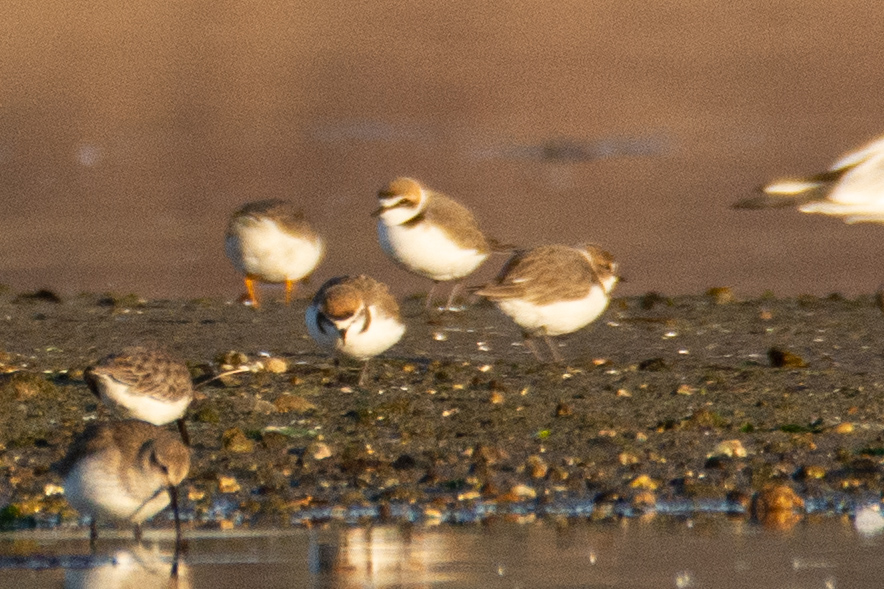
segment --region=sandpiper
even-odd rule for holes
[[[138,419],[158,426],[176,421],[182,439],[188,447],[191,441],[183,418],[193,398],[193,388],[188,368],[183,362],[163,350],[145,347],[129,347],[118,353],[110,355],[84,371],[84,378],[91,391],[113,410],[124,417]]]
[[[734,208],[773,208],[797,205],[799,211],[807,213],[818,213],[842,218],[846,223],[871,222],[884,222],[884,136],[873,141],[843,156],[826,171],[805,178],[777,180],[762,187],[763,194],[742,200],[734,204]]]
[[[258,304],[255,287],[255,282],[285,284],[285,301],[289,304],[297,282],[307,280],[324,257],[324,241],[306,220],[302,212],[289,202],[275,199],[248,203],[234,213],[229,222],[226,235],[226,253],[236,269],[243,274],[249,302],[257,308]]]
[[[572,247],[561,245],[546,245],[517,253],[507,262],[494,282],[479,289],[475,292],[495,303],[501,311],[522,328],[526,344],[538,359],[543,359],[531,338],[544,337],[554,360],[558,362],[562,360],[550,337],[573,332],[582,328],[597,318],[607,306],[611,292],[618,279],[616,263],[610,253],[594,245]]]
[[[449,197],[426,188],[413,178],[399,177],[378,192],[379,207],[372,215],[378,217],[378,238],[383,251],[397,263],[411,272],[431,279],[434,283],[427,297],[427,308],[431,308],[433,293],[439,282],[459,281],[477,269],[488,257],[492,249],[469,210]],[[451,307],[459,286],[459,282],[453,287],[445,309]]]
[[[329,280],[320,288],[306,312],[305,318],[309,334],[321,346],[364,362],[358,385],[363,386],[366,380],[369,360],[385,351],[400,340],[406,328],[400,318],[399,306],[385,285],[369,277],[361,275],[354,277],[340,277]]]
[[[188,473],[190,466],[190,450],[168,431],[142,421],[131,419],[117,422],[90,425],[72,444],[63,460],[58,464],[57,469],[63,478],[66,498],[72,507],[90,518],[90,543],[94,547],[97,537],[98,522],[111,521],[134,524],[135,538],[141,540],[141,523],[152,517],[171,503],[175,519],[176,545],[180,545],[181,533],[177,501],[177,487]]]

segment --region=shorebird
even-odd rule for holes
[[[538,360],[542,358],[532,338],[543,337],[555,361],[563,361],[550,337],[577,331],[596,319],[606,308],[613,288],[618,280],[616,263],[608,252],[594,245],[572,247],[561,245],[547,245],[516,253],[505,265],[495,281],[477,290],[477,294],[495,303],[499,309],[521,327],[526,344]]]
[[[380,244],[384,252],[398,264],[410,272],[432,279],[434,284],[427,297],[426,308],[431,308],[433,294],[438,283],[448,281],[459,281],[474,271],[486,260],[492,249],[469,210],[449,197],[426,188],[413,178],[399,177],[378,192],[379,207],[372,215],[378,217],[377,231]],[[459,286],[457,282],[451,292],[445,309],[451,308]]]
[[[91,391],[114,411],[124,417],[138,419],[158,426],[176,421],[182,439],[188,447],[191,441],[183,418],[193,398],[193,388],[188,368],[183,362],[162,350],[143,347],[129,347],[118,353],[110,355],[84,371],[84,378]]]
[[[305,315],[308,331],[313,339],[322,347],[362,361],[363,365],[359,380],[359,386],[363,386],[366,380],[369,360],[385,351],[400,340],[406,328],[400,318],[399,306],[385,284],[363,275],[354,277],[338,277],[327,281],[316,294]]]
[[[755,209],[797,206],[799,211],[807,213],[818,213],[842,218],[846,223],[871,222],[884,223],[884,136],[873,141],[843,156],[826,171],[804,178],[778,180],[761,187],[763,194],[738,201],[733,206],[737,208]]]
[[[305,219],[304,215],[289,202],[281,200],[263,200],[246,204],[234,213],[229,222],[226,235],[226,254],[237,270],[243,274],[249,302],[255,307],[259,306],[255,286],[255,282],[285,284],[285,302],[290,303],[296,284],[309,278],[324,256],[324,241]]]
[[[159,427],[135,419],[116,422],[90,425],[73,443],[57,468],[64,480],[65,496],[72,507],[90,519],[90,544],[94,548],[98,535],[97,528],[98,522],[111,521],[133,524],[136,541],[141,539],[141,524],[155,515],[171,503],[175,520],[176,546],[180,545],[181,531],[177,500],[177,487],[188,473],[190,466],[190,450],[171,433]]]

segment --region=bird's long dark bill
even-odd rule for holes
[[[182,441],[185,445],[189,447],[191,446],[191,442],[184,418],[183,416],[176,421],[177,425]]]
[[[178,500],[178,492],[176,486],[170,485],[168,491],[170,498],[170,502],[173,512],[175,527],[175,546],[172,567],[170,573],[171,578],[177,578],[182,544],[182,538]]]

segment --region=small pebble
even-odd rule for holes
[[[308,453],[316,460],[323,460],[332,456],[333,454],[331,448],[328,444],[321,442],[312,442],[307,449]]]
[[[636,489],[640,489],[652,491],[657,489],[659,487],[659,483],[646,474],[644,474],[637,477],[630,483],[629,487]]]
[[[250,439],[238,428],[231,428],[222,433],[222,446],[227,450],[236,453],[249,453],[254,451],[254,441]]]
[[[839,434],[849,434],[853,433],[855,428],[853,424],[849,422],[843,422],[834,427],[834,431]]]
[[[684,383],[680,384],[676,390],[676,394],[683,395],[692,395],[696,390],[696,388]]]
[[[747,456],[747,452],[740,440],[733,439],[720,442],[716,445],[710,456],[721,456],[731,458],[743,458]]]
[[[549,469],[548,465],[544,459],[537,455],[531,455],[526,462],[526,469],[532,479],[541,479],[545,477]]]
[[[231,476],[223,476],[223,475],[218,478],[218,484],[220,493],[233,493],[237,492],[241,490],[241,486],[235,478]]]
[[[714,287],[707,290],[706,295],[712,299],[715,304],[719,305],[728,304],[734,302],[736,298],[731,288],[729,287]]]
[[[775,347],[773,347],[768,350],[768,358],[771,366],[777,368],[801,368],[806,367],[805,361],[799,356],[787,350]]]
[[[305,413],[316,409],[317,406],[302,396],[289,394],[282,394],[272,402],[277,412],[282,413],[294,412],[297,413]]]
[[[288,368],[287,362],[280,358],[272,357],[263,361],[264,369],[268,372],[276,374],[280,374],[286,372]]]

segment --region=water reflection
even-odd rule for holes
[[[170,577],[171,553],[141,548],[85,557],[75,554],[83,547],[83,539],[60,540],[57,532],[31,534],[24,540],[0,534],[0,587],[39,589],[46,587],[158,588],[177,587],[224,589],[307,587],[311,589],[504,589],[539,587],[562,589],[661,587],[736,589],[747,587],[877,587],[884,576],[884,562],[880,557],[884,534],[869,532],[847,517],[808,515],[790,530],[776,530],[744,520],[730,520],[721,517],[659,518],[643,522],[631,518],[609,523],[543,520],[526,526],[497,521],[480,525],[441,526],[355,527],[334,524],[311,530],[244,530],[228,533],[208,530],[189,535],[190,544],[177,586]],[[857,520],[867,519],[870,514],[857,513]]]
[[[159,551],[158,547],[148,548],[142,545],[138,545],[131,549],[120,550],[109,560],[101,562],[92,567],[77,569],[69,569],[65,571],[64,584],[65,589],[187,589],[191,587],[189,568],[184,563],[179,564],[177,577],[172,576],[174,554]]]
[[[452,577],[439,569],[456,551],[454,536],[416,531],[412,527],[399,528],[389,527],[373,528],[346,530],[335,544],[321,543],[313,533],[308,551],[311,572],[318,588],[396,587],[406,584],[410,587],[431,587],[448,580]]]

